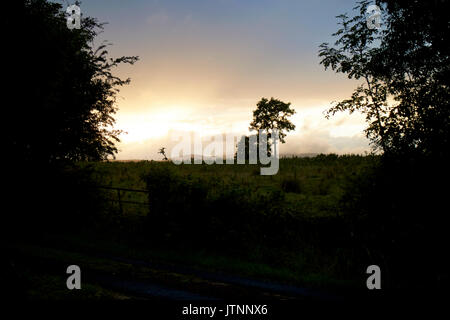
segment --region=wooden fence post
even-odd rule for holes
[[[118,189],[117,188],[118,198],[119,206],[120,214],[123,215],[122,203],[121,202],[120,190]]]

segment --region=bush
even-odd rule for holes
[[[263,242],[270,245],[277,243],[288,243],[296,233],[296,224],[286,223],[287,210],[284,199],[284,194],[281,190],[277,189],[264,193],[256,194],[251,191],[250,187],[241,185],[216,178],[195,178],[190,175],[184,176],[176,173],[167,166],[154,167],[145,177],[147,185],[150,210],[147,220],[147,228],[150,238],[154,241],[188,244],[201,244],[205,246],[210,246],[227,248],[249,246]]]
[[[7,198],[10,203],[15,204],[11,208],[9,214],[4,216],[2,236],[9,235],[32,238],[46,232],[57,233],[63,233],[81,228],[92,224],[102,210],[104,202],[95,186],[95,182],[92,178],[89,168],[80,169],[70,165],[60,166],[35,167],[30,165],[15,172],[15,176],[9,180]]]
[[[448,279],[448,263],[443,256],[443,252],[447,252],[449,240],[445,215],[441,209],[447,207],[444,187],[436,183],[436,177],[440,177],[446,182],[449,177],[449,170],[445,162],[430,161],[426,159],[417,159],[396,157],[395,159],[384,157],[382,162],[377,166],[369,168],[355,176],[346,187],[346,191],[342,201],[341,209],[346,215],[350,231],[354,236],[353,246],[360,248],[365,255],[360,257],[363,265],[378,264],[385,272],[386,278],[391,279],[387,286],[406,287],[443,287]]]
[[[282,179],[281,185],[281,189],[285,192],[300,193],[302,192],[300,182],[298,179],[291,177],[286,177]]]
[[[205,211],[206,199],[208,191],[208,186],[201,180],[195,179],[190,176],[183,178],[176,174],[167,166],[154,166],[151,170],[144,178],[146,182],[149,192],[148,196],[150,209],[147,221],[149,226],[150,236],[156,239],[164,239],[168,240],[174,237],[178,239],[185,237],[200,236],[196,231],[203,230],[205,221],[201,216]]]

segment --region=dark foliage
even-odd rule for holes
[[[386,280],[386,286],[397,287],[435,287],[444,288],[449,281],[448,272],[449,267],[446,256],[450,239],[446,230],[448,223],[446,197],[447,190],[443,186],[450,177],[446,163],[431,162],[426,158],[416,160],[384,157],[380,165],[367,169],[349,181],[342,203],[342,209],[346,214],[349,230],[353,239],[354,246],[359,247],[365,256],[366,264],[378,264],[383,268]]]
[[[66,24],[66,17],[61,5],[41,0],[23,0],[15,2],[2,20],[2,38],[9,48],[6,52],[10,58],[2,61],[14,60],[4,74],[7,81],[5,89],[11,99],[4,110],[5,124],[5,148],[12,161],[25,163],[36,162],[47,164],[64,160],[96,160],[103,159],[117,151],[114,145],[118,140],[119,132],[111,129],[114,122],[112,115],[116,112],[115,99],[117,88],[128,83],[130,79],[122,80],[111,73],[112,69],[121,63],[134,63],[138,57],[107,58],[106,43],[95,49],[92,42],[103,26],[91,17],[81,18],[81,29],[69,29]]]
[[[297,193],[301,193],[301,186],[300,182],[297,178],[293,177],[289,177],[282,180],[281,187],[284,192],[290,192]]]
[[[119,141],[119,131],[113,130],[117,88],[128,83],[130,79],[122,80],[111,73],[113,68],[122,63],[134,63],[138,57],[109,58],[105,44],[94,50],[93,41],[103,26],[93,18],[82,17],[80,29],[68,29],[66,22],[66,15],[61,5],[43,0],[20,0],[6,3],[1,31],[2,39],[6,46],[2,51],[2,60],[6,65],[4,72],[6,98],[3,110],[3,128],[5,168],[6,199],[11,205],[9,212],[4,217],[6,233],[30,234],[34,231],[55,230],[63,232],[88,222],[88,216],[98,209],[97,192],[90,187],[94,184],[87,171],[75,170],[73,163],[79,160],[100,160],[113,155],[117,150],[114,143]]]
[[[450,74],[450,53],[448,48],[450,19],[446,13],[450,8],[448,2],[439,0],[422,2],[394,1],[377,1],[383,10],[381,30],[369,29],[366,24],[366,11],[370,1],[360,1],[356,8],[356,13],[352,18],[345,14],[339,16],[341,28],[333,35],[337,37],[335,46],[329,46],[326,42],[320,46],[321,64],[338,72],[346,74],[350,79],[363,80],[350,98],[335,104],[328,112],[328,117],[342,111],[361,111],[366,117],[368,125],[366,133],[376,147],[390,153],[414,156],[428,155],[434,157],[448,157],[450,130],[450,88],[449,84]]]
[[[384,151],[379,165],[365,170],[349,183],[342,204],[355,246],[360,248],[366,264],[379,264],[387,278],[386,285],[393,287],[445,287],[448,282],[448,264],[444,255],[448,250],[448,233],[445,229],[447,208],[445,183],[449,178],[450,97],[449,74],[450,67],[449,37],[450,18],[447,13],[449,8],[447,1],[388,1],[376,1],[383,10],[383,25],[380,31],[367,29],[365,12],[370,1],[360,1],[355,16],[340,15],[341,27],[334,35],[338,37],[334,47],[323,44],[320,51],[323,66],[346,74],[351,78],[364,80],[351,97],[334,105],[327,115],[342,111],[359,111],[365,114],[368,125],[366,132],[376,147]]]
[[[256,194],[248,187],[220,179],[206,179],[181,176],[168,167],[154,167],[145,177],[150,205],[146,229],[147,235],[152,241],[162,245],[191,246],[236,252],[248,252],[259,246],[270,248],[289,248],[298,250],[309,244],[323,248],[336,248],[337,244],[350,243],[341,225],[342,220],[334,218],[304,218],[292,215],[284,200],[284,193],[279,189],[263,194]]]
[[[295,125],[287,118],[295,114],[295,110],[290,108],[291,103],[286,103],[278,99],[272,98],[269,100],[263,97],[257,104],[257,108],[253,112],[253,120],[250,124],[250,130],[266,130],[269,139],[270,135],[274,129],[278,130],[279,139],[281,143],[285,142],[286,131],[288,132],[295,129]]]
[[[259,158],[259,145],[257,142],[257,137],[258,136],[254,135],[256,143],[250,145],[250,137],[248,136],[241,136],[241,138],[237,145],[236,151],[234,157],[235,163],[237,163],[238,157],[239,154],[243,155],[244,160],[245,158],[245,163],[249,163],[250,155],[250,148],[256,155],[256,160],[260,159]],[[270,151],[269,146],[267,149],[269,154]]]

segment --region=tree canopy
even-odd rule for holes
[[[269,100],[263,97],[257,104],[257,108],[253,112],[253,119],[248,129],[256,131],[256,139],[253,141],[258,141],[259,130],[265,131],[267,135],[267,152],[270,156],[271,152],[270,147],[272,143],[271,139],[272,133],[275,128],[278,132],[278,137],[281,143],[285,143],[286,132],[290,131],[295,129],[295,125],[287,118],[296,112],[290,107],[291,103],[286,103],[273,97]],[[235,154],[235,159],[237,159],[237,153],[242,151],[245,156],[245,160],[249,160],[249,151],[252,147],[257,153],[257,157],[259,160],[259,144],[261,141],[255,145],[250,145],[250,136],[242,136],[240,141],[237,146],[237,150]],[[240,150],[241,147],[245,150]]]
[[[367,28],[367,11],[370,1],[360,1],[355,9],[355,16],[349,17],[346,13],[339,16],[340,28],[334,35],[337,39],[333,47],[324,42],[320,47],[321,64],[337,72],[346,74],[350,78],[363,80],[355,90],[351,97],[334,104],[328,111],[328,117],[340,111],[359,111],[365,115],[368,125],[366,133],[376,148],[382,149],[385,153],[448,156],[448,149],[450,126],[450,93],[449,89],[450,61],[449,47],[450,23],[448,14],[449,4],[445,1],[404,1],[383,0],[375,2],[382,9],[381,30]]]
[[[411,287],[445,287],[448,277],[449,265],[442,253],[448,251],[447,217],[442,208],[446,207],[446,188],[441,186],[450,178],[450,171],[448,167],[450,127],[450,48],[449,44],[450,30],[449,2],[438,0],[425,1],[379,0],[377,4],[381,10],[380,30],[368,28],[366,14],[370,1],[359,1],[354,16],[339,15],[340,27],[334,35],[337,39],[333,47],[326,43],[320,46],[319,56],[324,67],[361,81],[349,98],[334,104],[328,111],[328,117],[342,111],[359,111],[365,115],[368,125],[366,131],[375,148],[383,150],[383,155],[374,167],[365,169],[353,179],[349,180],[341,202],[342,210],[348,220],[354,241],[368,253],[365,264],[378,263],[385,271],[389,285]]]
[[[7,122],[5,130],[8,154],[16,161],[51,163],[62,161],[91,160],[101,160],[113,155],[117,150],[115,143],[119,141],[119,131],[112,128],[115,121],[113,116],[117,109],[116,96],[119,87],[129,83],[130,79],[123,80],[113,74],[112,70],[122,63],[134,64],[139,58],[135,56],[108,58],[107,43],[94,48],[94,40],[104,26],[94,18],[82,17],[80,29],[68,29],[67,24],[67,15],[61,5],[43,0],[21,0],[9,5],[7,12],[3,18],[2,39],[7,46],[6,50],[12,65],[5,74],[7,81],[5,90],[13,98],[5,109]]]
[[[257,104],[257,108],[253,112],[253,120],[250,124],[250,130],[265,130],[269,138],[274,128],[278,130],[279,139],[281,143],[285,142],[286,131],[287,132],[295,129],[295,125],[287,118],[295,114],[295,110],[290,108],[291,103],[286,103],[273,97],[269,100],[263,97]]]

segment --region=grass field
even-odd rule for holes
[[[89,218],[83,228],[57,234],[50,234],[33,241],[31,250],[30,243],[19,243],[15,250],[37,265],[65,264],[76,261],[86,269],[112,276],[119,273],[126,277],[136,277],[134,267],[123,268],[112,260],[104,260],[100,255],[147,261],[162,261],[181,266],[189,266],[209,272],[217,272],[308,287],[333,288],[361,287],[365,282],[359,278],[365,273],[354,269],[367,264],[358,260],[360,256],[350,242],[344,215],[340,208],[347,184],[367,168],[376,164],[379,158],[375,156],[346,155],[340,156],[332,154],[303,158],[282,158],[277,176],[260,176],[260,165],[176,165],[170,162],[155,161],[78,163],[78,168],[88,169],[96,185],[117,188],[148,190],[148,192],[121,192],[121,201],[148,202],[148,206],[123,203],[121,211],[117,202],[109,201],[118,199],[117,190],[95,189],[95,194],[100,193],[103,204],[101,212],[91,212],[84,216]],[[42,271],[22,265],[29,289],[27,296],[32,299],[41,297],[120,299],[134,298],[125,293],[104,287],[91,280],[81,298],[70,293],[60,294],[64,274],[52,272],[43,267]],[[167,284],[165,273],[153,272],[151,282]],[[184,275],[168,284],[172,286],[191,288],[185,282]],[[209,282],[198,290],[208,293],[212,288]],[[147,279],[143,273],[138,279]],[[20,264],[20,256],[15,263]]]
[[[188,165],[184,164],[176,165],[170,162],[151,161],[125,162],[118,161],[80,164],[83,168],[89,167],[93,169],[95,178],[99,185],[135,189],[146,189],[145,176],[154,168],[169,167],[183,177],[200,178],[225,184],[235,184],[246,187],[254,194],[265,194],[278,191],[283,194],[285,202],[294,214],[306,217],[334,216],[339,214],[337,207],[345,185],[351,177],[361,172],[366,167],[372,165],[379,159],[375,156],[345,155],[339,156],[331,154],[312,157],[284,158],[280,159],[280,168],[278,174],[271,176],[261,176],[259,165],[205,165]],[[122,195],[122,200],[141,202],[147,201],[147,196],[142,193],[127,192]],[[148,208],[129,204],[124,211],[128,215],[144,215],[148,214]],[[118,195],[113,191],[109,191],[111,198],[116,199]]]
[[[135,189],[149,189],[150,194],[129,192],[121,192],[121,199],[127,201],[150,202],[149,206],[122,203],[123,212],[119,214],[117,202],[108,206],[106,215],[115,217],[110,233],[117,229],[121,239],[131,239],[134,247],[148,248],[154,254],[164,252],[164,259],[180,262],[180,256],[184,262],[219,269],[228,265],[229,271],[295,282],[308,282],[313,285],[343,281],[354,271],[353,251],[347,247],[346,232],[342,221],[341,202],[347,184],[367,168],[375,165],[380,158],[372,155],[328,155],[299,158],[281,158],[279,174],[272,176],[260,176],[260,165],[176,165],[170,162],[159,161],[80,163],[83,168],[90,167],[98,185]],[[117,199],[116,191],[104,190],[106,199]],[[162,207],[153,203],[165,203],[165,211],[161,214]],[[152,218],[159,215],[165,217],[163,221]],[[270,270],[262,274],[254,270]],[[246,266],[253,265],[251,272]],[[151,232],[156,235],[149,239]],[[200,239],[190,242],[190,238]],[[151,224],[158,226],[152,229]]]

